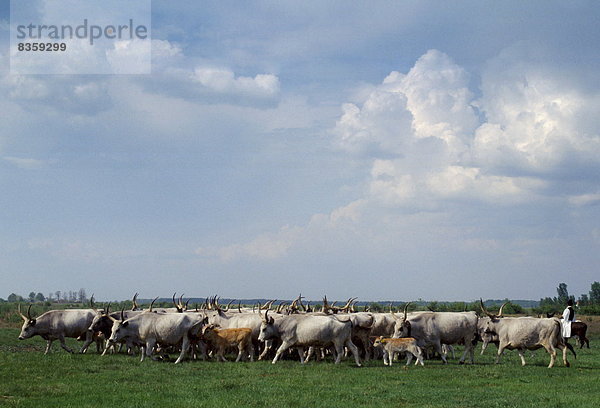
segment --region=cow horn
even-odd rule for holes
[[[20,304],[19,302],[18,307],[18,313],[24,321],[28,321],[27,317],[26,316],[22,314]]]
[[[139,306],[136,301],[139,294],[136,292],[133,297],[132,302],[132,310],[136,310],[140,307]]]
[[[487,311],[482,300],[482,298],[480,298],[480,303],[482,311],[489,317],[491,318],[495,318],[496,316]]]
[[[109,314],[110,302],[109,302],[106,307],[104,312],[106,316],[107,315]]]
[[[264,316],[261,315],[262,321],[266,323],[268,322],[268,310],[266,310]],[[260,311],[259,312],[260,314]]]
[[[239,301],[238,306],[238,312],[241,313],[242,313],[241,306],[241,301]]]
[[[94,302],[94,294],[92,294],[92,296],[90,298],[90,305],[91,309],[97,312]]]
[[[498,317],[503,317],[503,308],[510,302],[506,302],[502,304],[500,308],[498,313]]]
[[[183,309],[186,310],[188,309],[189,301],[190,303],[191,298],[189,298],[185,303],[183,306]]]
[[[403,321],[406,321],[407,319],[407,311],[408,307],[411,303],[412,302],[408,302],[405,306],[404,308],[404,312]]]
[[[27,316],[29,320],[33,320],[31,316],[30,312],[32,305],[33,304],[30,304],[27,311]]]
[[[152,301],[149,308],[149,312],[152,312],[152,309],[155,302],[158,298],[159,297],[155,297]]]
[[[176,292],[175,292],[172,297],[172,301],[174,306],[176,307],[177,311],[181,311],[180,308],[180,307],[176,302],[175,300]]]
[[[229,301],[225,309],[225,312],[229,311],[229,309],[231,305],[235,300],[236,299],[233,299]]]
[[[124,321],[125,320],[124,315],[124,309],[123,307],[120,314],[121,320],[122,321]]]

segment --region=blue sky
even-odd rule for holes
[[[595,2],[513,1],[388,1],[366,2],[330,1],[152,1],[152,75],[10,75],[8,1],[0,7],[0,272],[0,295],[85,289],[100,299],[123,299],[137,292],[148,298],[184,292],[191,296],[291,298],[301,293],[310,299],[329,298],[473,300],[479,297],[533,299],[554,295],[559,282],[567,283],[571,294],[588,293],[592,281],[599,280],[600,240],[600,94],[599,13]]]

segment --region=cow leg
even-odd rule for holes
[[[249,356],[251,362],[254,362],[254,347],[252,343],[253,342],[249,342],[247,347]]]
[[[434,344],[435,350],[440,356],[444,364],[448,364],[445,353],[443,352],[441,343],[442,342],[438,341]],[[462,360],[464,361],[464,354]]]
[[[495,364],[499,364],[501,360],[502,355],[506,346],[506,345],[500,343],[498,347],[497,357],[495,363]]]
[[[309,362],[309,361],[312,357],[314,353],[314,346],[310,346],[308,350],[306,358],[305,357],[305,362]]]
[[[61,345],[61,347],[65,350],[70,353],[73,353],[73,350],[67,346],[65,340],[64,336],[60,335],[58,339],[60,341]]]
[[[266,340],[264,343],[264,348],[258,358],[259,361],[265,358],[268,353],[271,349],[273,345],[273,341],[271,338],[270,340]]]
[[[242,342],[238,343],[238,354],[236,359],[235,362],[239,362],[242,358],[243,355],[245,351],[245,347],[244,346]]]
[[[361,366],[358,349],[354,344],[351,339],[348,339],[346,343],[346,347],[351,351],[354,357],[356,365],[359,367]]]
[[[413,357],[413,356],[412,352],[408,351],[406,353],[406,366],[409,366],[412,361]]]
[[[190,341],[188,336],[187,335],[183,337],[182,347],[181,348],[181,352],[178,358],[175,362],[175,364],[179,363],[184,359],[187,352],[190,346]]]
[[[300,359],[300,363],[303,364],[305,364],[306,361],[304,355],[304,347],[296,347],[296,349]]]
[[[556,350],[553,346],[552,344],[543,344],[543,346],[550,355],[550,362],[548,366],[548,368],[552,368],[554,366],[556,357]],[[566,352],[566,347],[564,349]]]
[[[85,341],[80,350],[80,353],[86,353],[89,346],[93,341],[93,333],[91,330],[87,330],[89,331],[86,331],[86,337]]]
[[[272,364],[275,364],[279,358],[281,354],[287,350],[291,345],[291,344],[285,341],[282,341],[282,343],[279,348],[278,348],[275,356],[273,360],[272,359]]]
[[[415,364],[416,366],[418,362],[419,364],[420,362],[421,366],[424,366],[423,358],[423,354],[420,347],[416,346],[416,351],[415,349],[417,361],[416,360]]]
[[[523,349],[517,349],[518,354],[521,360],[522,367],[526,365],[525,357],[524,359],[524,354],[525,350]]]
[[[51,348],[51,346],[53,342],[53,340],[52,339],[48,339],[47,341],[46,350],[45,348],[45,353],[44,353],[45,355],[48,354]]]
[[[154,361],[155,359],[152,355],[155,347],[156,345],[156,340],[154,339],[150,339],[146,341],[146,346],[145,353],[142,353],[142,356],[140,361],[143,361],[145,356],[151,357]]]

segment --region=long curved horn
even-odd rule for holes
[[[238,312],[241,313],[242,313],[241,306],[241,301],[239,301],[238,306]]]
[[[106,315],[108,315],[109,314],[110,302],[109,302],[106,307],[104,313]]]
[[[229,309],[231,305],[235,300],[236,299],[233,299],[229,301],[225,309],[225,312],[229,311]]]
[[[27,317],[26,316],[22,314],[20,304],[19,302],[18,307],[18,313],[24,321],[28,321]]]
[[[30,304],[27,311],[27,316],[29,320],[33,320],[31,316],[30,312],[32,305],[33,304]]]
[[[191,298],[189,298],[185,303],[183,306],[184,311],[188,309],[189,301],[190,303]]]
[[[90,308],[95,311],[97,312],[97,310],[94,303],[94,294],[92,294],[92,296],[90,298]]]
[[[139,306],[136,301],[139,294],[136,292],[133,297],[132,302],[132,311],[134,310],[138,310]]]
[[[121,320],[122,321],[124,321],[125,320],[124,315],[124,309],[123,307],[120,314]]]
[[[152,309],[155,302],[158,298],[158,296],[154,298],[151,303],[148,311],[151,312],[152,312]]]
[[[403,321],[406,321],[407,319],[407,311],[408,307],[411,303],[412,302],[408,302],[405,306],[404,308],[404,312]]]
[[[510,302],[506,302],[502,304],[499,310],[497,318],[498,317],[504,317],[503,314],[503,308]]]
[[[482,300],[482,298],[480,298],[480,303],[482,311],[489,317],[491,318],[495,318],[496,316],[487,311]]]
[[[179,306],[176,302],[175,300],[176,292],[175,292],[172,297],[172,301],[174,306],[179,310]]]

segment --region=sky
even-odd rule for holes
[[[152,75],[15,75],[9,71],[9,1],[0,0],[0,296],[84,289],[100,300],[127,299],[138,291],[143,298],[168,297],[174,292],[196,297],[261,298],[291,299],[300,293],[308,299],[409,300],[537,299],[555,295],[558,284],[565,281],[572,296],[589,292],[591,283],[600,279],[600,10],[594,1],[218,1],[152,1]]]

